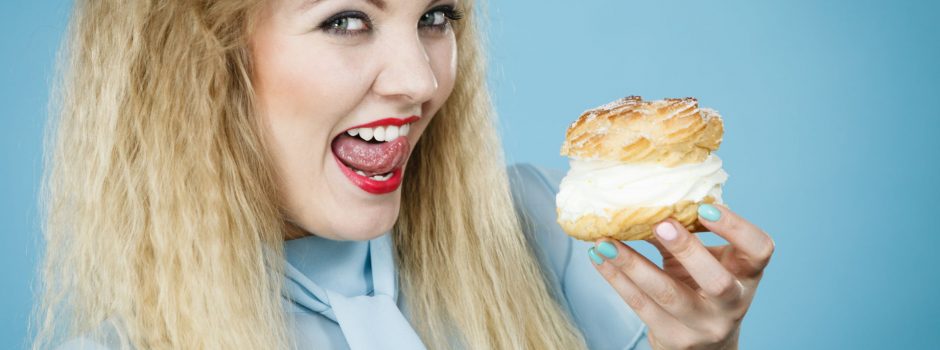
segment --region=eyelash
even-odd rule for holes
[[[343,11],[329,18],[321,23],[318,28],[330,34],[349,36],[353,36],[366,33],[371,31],[373,24],[369,16],[360,11]],[[445,18],[445,22],[438,25],[421,26],[419,21],[419,27],[429,30],[438,31],[443,31],[450,22],[458,21],[464,17],[463,12],[450,5],[443,5],[434,8],[424,13],[421,19],[430,14],[441,12]],[[360,30],[349,30],[336,27],[340,21],[345,20],[354,19],[362,21],[366,29]]]

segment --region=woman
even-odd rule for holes
[[[733,244],[709,249],[671,220],[660,226],[658,246],[666,259],[663,271],[618,241],[574,242],[558,230],[550,204],[558,177],[526,165],[505,170],[492,120],[472,2],[465,0],[94,1],[78,0],[68,35],[46,191],[48,202],[47,247],[37,349],[67,341],[64,347],[103,346],[110,348],[474,348],[735,348],[741,321],[772,252],[773,242],[758,228],[720,206],[705,224]],[[593,265],[585,254],[590,245],[600,252]]]

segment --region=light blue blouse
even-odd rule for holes
[[[295,340],[299,347],[314,349],[424,349],[423,345],[409,323],[410,318],[406,313],[407,296],[398,295],[390,238],[388,233],[370,241],[333,241],[314,236],[288,241],[285,246],[288,265],[285,295],[294,324]],[[563,173],[539,168],[525,163],[508,168],[514,204],[524,222],[525,234],[548,276],[553,295],[570,315],[583,334],[591,349],[647,349],[646,327],[613,289],[592,266],[586,254],[591,243],[576,240],[565,234],[557,224],[554,198]]]
[[[292,324],[295,343],[301,349],[425,349],[424,345],[411,326],[407,312],[407,296],[399,295],[390,235],[386,234],[369,241],[335,241],[313,236],[287,241],[285,245],[286,263],[285,306]],[[649,349],[644,324],[594,268],[586,255],[591,243],[576,240],[565,234],[557,224],[554,200],[563,173],[520,163],[508,168],[514,204],[524,223],[524,232],[547,276],[553,295],[568,313],[581,331],[591,349]],[[95,348],[99,345],[78,339],[64,345],[66,349]]]

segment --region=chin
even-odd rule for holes
[[[329,238],[335,240],[358,241],[362,241],[371,240],[379,237],[390,230],[395,222],[391,223],[382,228],[366,230],[367,229],[355,230],[346,230],[344,234],[335,238]]]
[[[364,203],[359,200],[338,202],[329,210],[317,210],[306,213],[303,219],[298,221],[293,221],[294,225],[304,231],[300,235],[316,235],[320,237],[335,240],[353,240],[360,241],[374,239],[391,230],[397,219],[400,210],[399,195],[390,193],[387,197],[377,202],[373,200]]]

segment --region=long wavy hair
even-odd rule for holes
[[[121,348],[242,349],[280,349],[293,347],[281,299],[285,226],[277,195],[276,178],[254,105],[248,40],[259,7],[258,0],[178,0],[150,1],[77,0],[61,50],[48,135],[43,192],[45,253],[41,273],[42,297],[35,309],[35,348],[45,348],[75,336],[120,344]],[[569,349],[585,347],[583,338],[551,294],[538,264],[528,246],[512,204],[501,147],[494,126],[494,115],[485,82],[484,58],[471,1],[462,0],[468,17],[455,26],[458,48],[458,70],[455,89],[415,147],[402,190],[402,209],[393,233],[403,295],[407,296],[415,329],[429,348]]]

